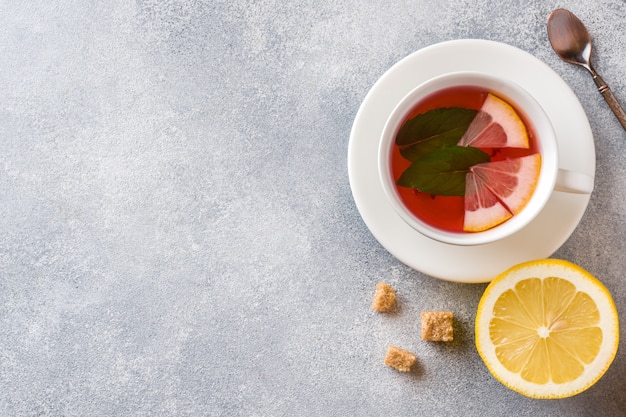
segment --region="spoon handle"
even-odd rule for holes
[[[609,87],[599,75],[594,71],[592,74],[599,91],[601,93],[611,109],[624,129],[626,131],[626,113],[613,94]]]

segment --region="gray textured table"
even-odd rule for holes
[[[600,278],[612,293],[621,313],[625,310],[626,135],[583,70],[560,62],[549,46],[544,24],[553,6],[570,8],[587,24],[593,36],[595,65],[621,101],[626,102],[626,5],[623,1],[547,3],[543,1],[376,1],[372,2],[300,1],[32,1],[6,0],[0,6],[0,416],[626,416],[624,342],[612,367],[593,388],[569,400],[533,401],[504,388],[490,376],[473,347],[473,319],[485,284],[456,284],[436,279],[408,268],[383,249],[364,224],[352,198],[346,164],[349,135],[356,112],[369,89],[390,66],[416,50],[441,41],[465,38],[491,39],[515,46],[546,62],[573,88],[587,113],[597,148],[596,188],[580,225],[554,256],[576,262]],[[453,310],[457,316],[456,341],[444,346],[419,341],[419,311],[433,307]],[[387,280],[399,291],[399,313],[383,317],[369,310],[375,282]],[[411,349],[418,355],[418,368],[407,376],[383,365],[382,360],[390,342]]]

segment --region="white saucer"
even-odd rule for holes
[[[595,150],[592,133],[585,112],[572,90],[550,67],[528,53],[508,45],[491,41],[467,39],[444,42],[427,47],[408,56],[389,69],[374,85],[367,95],[356,116],[351,133],[348,152],[348,169],[352,193],[361,216],[376,239],[393,255],[403,263],[425,274],[445,280],[469,283],[487,282],[511,266],[525,261],[549,257],[567,240],[580,221],[588,205],[590,195],[555,192],[540,215],[524,229],[502,241],[485,245],[460,247],[437,242],[422,235],[407,225],[388,204],[378,177],[377,158],[379,138],[387,118],[396,104],[413,88],[432,77],[454,71],[479,71],[510,78],[524,88],[541,103],[553,123],[559,144],[559,168],[574,170],[593,176],[595,172]]]

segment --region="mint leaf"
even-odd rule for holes
[[[396,137],[396,143],[400,148],[400,152],[403,157],[411,161],[415,161],[436,149],[457,144],[462,136],[477,113],[477,110],[457,107],[451,108],[437,108],[418,115],[407,121],[401,128]]]
[[[397,182],[399,186],[418,189],[419,191],[442,196],[465,196],[465,177],[470,167],[476,164],[490,161],[490,155],[475,147],[455,146],[448,146],[431,152],[411,164],[402,174]]]

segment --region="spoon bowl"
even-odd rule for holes
[[[590,72],[600,92],[624,129],[626,130],[626,114],[606,83],[598,74],[593,67],[591,63],[591,53],[592,47],[591,38],[587,29],[581,21],[572,13],[565,9],[555,9],[548,18],[547,27],[549,40],[554,50],[560,58],[566,62],[584,67]]]
[[[590,66],[591,49],[592,49],[591,39],[588,31],[581,21],[572,13],[564,9],[557,9],[549,16],[548,23],[548,33],[549,39],[553,48],[560,58],[569,63],[580,65],[586,67]]]

